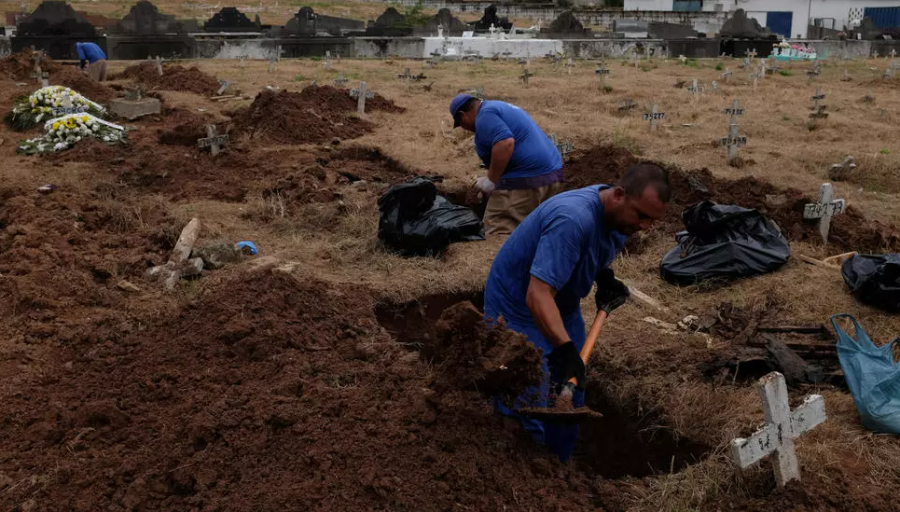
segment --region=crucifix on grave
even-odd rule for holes
[[[764,80],[766,75],[767,67],[765,59],[759,59],[759,65],[757,73],[759,74],[759,76],[760,80]]]
[[[334,84],[337,86],[342,86],[350,80],[342,75],[344,74],[339,73],[337,77],[334,80]]]
[[[332,63],[331,53],[330,51],[326,51],[325,58],[325,68],[326,70],[331,69]]]
[[[657,104],[653,103],[651,107],[651,112],[643,114],[643,120],[650,121],[650,127],[651,131],[656,131],[658,126],[658,121],[664,118],[665,114],[664,112],[659,112]]]
[[[738,147],[746,145],[747,140],[746,136],[740,136],[738,131],[737,118],[745,113],[745,109],[740,107],[739,100],[734,99],[731,107],[724,110],[725,114],[730,115],[729,126],[729,131],[726,137],[719,139],[719,144],[727,148],[727,163],[730,165],[734,163],[738,155]]]
[[[892,61],[890,65],[884,70],[883,78],[894,78],[898,69],[900,69],[900,65],[896,61]]]
[[[531,73],[529,69],[526,64],[523,70],[523,72],[520,78],[526,87],[529,85],[529,81],[530,77],[534,76],[534,73]]]
[[[595,71],[595,73],[598,77],[598,87],[602,88],[605,84],[605,79],[609,74],[610,76],[611,72],[604,63],[601,63]]]
[[[844,69],[843,72],[843,76],[841,80],[847,82],[852,81],[852,79],[847,69]]]
[[[202,272],[204,264],[203,259],[198,257],[190,258],[194,246],[199,236],[201,224],[198,218],[193,218],[182,231],[166,264],[150,268],[147,272],[148,276],[162,280],[167,290],[173,290],[180,279],[198,275]]]
[[[795,441],[804,433],[826,421],[825,399],[820,395],[810,395],[804,398],[803,403],[791,412],[785,379],[781,373],[773,372],[760,379],[760,392],[766,424],[749,438],[736,438],[731,443],[732,458],[742,470],[770,455],[778,487],[784,487],[789,481],[801,479],[795,449]]]
[[[831,220],[833,216],[844,212],[846,207],[846,203],[844,199],[833,199],[833,188],[831,183],[823,183],[820,188],[817,202],[805,205],[803,215],[805,219],[819,219],[819,231],[824,243],[827,243]]]
[[[754,49],[750,50],[751,49],[745,50],[745,56],[750,59],[755,59],[757,56],[757,52],[754,47]]]
[[[817,88],[814,96],[810,97],[814,104],[813,103],[812,111],[808,116],[814,121],[820,118],[827,118],[829,114],[825,111],[826,105],[819,103],[826,98],[825,94],[821,93],[819,88]]]
[[[163,59],[159,56],[157,56],[155,60],[155,64],[158,75],[161,76],[163,75],[163,69],[162,65]]]
[[[564,65],[566,69],[568,75],[571,75],[573,69],[575,65],[573,60],[572,58],[568,58],[567,57],[566,62]]]
[[[367,89],[367,83],[360,80],[358,88],[352,89],[349,93],[350,97],[357,98],[358,102],[357,109],[359,115],[363,115],[365,112],[365,105],[366,99],[374,99],[374,92]]]
[[[223,134],[221,135],[217,134],[217,130],[216,126],[211,124],[206,126],[207,138],[198,139],[198,147],[202,149],[209,148],[212,155],[215,156],[220,152],[222,147],[228,142],[228,134]]]
[[[808,79],[808,83],[811,83],[814,77],[820,76],[821,72],[821,68],[822,66],[820,61],[816,61],[813,65],[811,69],[807,71]]]

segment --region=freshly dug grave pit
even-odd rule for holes
[[[413,301],[398,304],[390,303],[381,303],[375,306],[375,313],[378,323],[388,331],[397,341],[411,350],[419,350],[425,359],[429,359],[435,355],[436,335],[436,323],[445,310],[450,306],[462,302],[468,302],[483,311],[484,298],[483,291],[467,291],[462,292],[428,295],[419,298]]]
[[[355,117],[356,101],[349,97],[346,90],[338,89],[328,86],[308,86],[298,93],[284,90],[276,92],[265,90],[258,94],[251,105],[232,113],[236,134],[276,144],[304,144],[324,142],[334,138],[343,139],[356,138],[372,130],[374,126],[371,122]],[[403,112],[391,101],[377,95],[373,100],[367,100],[367,111]]]
[[[684,229],[681,216],[684,209],[706,199],[722,204],[733,204],[758,210],[779,225],[786,237],[793,241],[820,241],[817,222],[803,219],[803,206],[816,200],[796,189],[778,187],[768,182],[752,177],[729,180],[714,177],[707,168],[687,171],[667,165],[670,174],[672,196],[666,215],[653,229],[667,233],[673,233]],[[835,216],[832,221],[829,241],[841,249],[866,252],[900,251],[900,232],[893,226],[869,220],[851,204],[842,215]],[[599,183],[614,184],[629,166],[641,160],[626,149],[608,145],[599,145],[576,157],[566,165],[566,188],[573,189]]]
[[[188,68],[179,65],[163,64],[163,74],[159,75],[156,63],[147,61],[127,67],[124,71],[111,77],[114,80],[129,79],[145,86],[150,89],[183,92],[190,92],[201,95],[212,95],[221,87],[216,78],[201,71],[196,66]]]
[[[433,388],[430,367],[389,338],[377,324],[367,293],[358,286],[336,286],[307,277],[298,279],[276,271],[247,272],[235,267],[203,280],[195,298],[179,308],[146,318],[125,318],[98,332],[96,341],[56,347],[45,362],[50,379],[22,382],[21,392],[4,400],[5,425],[0,438],[4,475],[17,483],[0,494],[3,509],[26,506],[49,510],[212,510],[251,511],[293,508],[307,510],[456,510],[461,505],[473,510],[596,510],[591,478],[557,463],[513,426],[494,415],[477,391]]]

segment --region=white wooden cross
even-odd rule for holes
[[[527,65],[526,65],[520,78],[523,82],[526,87],[529,85],[529,81],[530,77],[534,76],[534,73],[531,73]]]
[[[221,150],[221,148],[228,140],[228,134],[218,135],[215,125],[206,125],[207,138],[198,139],[198,147],[202,149],[208,147],[213,156],[217,155]]]
[[[358,99],[358,114],[362,116],[365,112],[365,103],[367,98],[370,99],[374,98],[374,91],[368,91],[366,82],[360,81],[357,89],[352,89],[349,93],[350,96]]]
[[[858,167],[853,156],[847,156],[842,163],[832,165],[829,170],[829,178],[834,181],[839,181],[843,179],[854,170]]]
[[[157,71],[159,76],[163,76],[163,69],[162,64],[163,60],[160,56],[156,56],[155,63]]]
[[[658,120],[663,119],[665,115],[665,112],[658,112],[658,107],[656,103],[652,103],[651,112],[643,114],[643,120],[650,121],[650,127],[651,131],[656,131],[657,129]]]
[[[748,50],[745,50],[745,55],[750,58],[753,59],[755,59],[757,55],[757,50],[756,52],[755,47],[752,51]]]
[[[719,139],[719,143],[727,148],[727,163],[731,164],[736,160],[738,153],[738,147],[746,145],[747,141],[746,136],[740,136],[738,132],[737,117],[741,116],[745,113],[745,109],[740,107],[739,100],[734,99],[731,107],[724,110],[725,114],[730,115],[729,128],[729,132],[727,137]]]
[[[757,72],[760,76],[760,80],[764,80],[766,75],[766,70],[767,68],[765,59],[759,59],[759,65],[758,72]]]
[[[890,55],[892,59],[896,57],[897,53],[895,49],[892,48]]]
[[[350,80],[339,73],[337,77],[334,80],[335,85],[338,86],[342,86],[347,83]]]
[[[567,58],[565,65],[567,72],[567,74],[571,75],[575,64],[574,63],[572,58]]]
[[[713,92],[716,92],[717,90],[717,81],[713,80],[711,83],[712,88]]]
[[[760,379],[760,393],[766,425],[748,439],[738,438],[731,441],[732,458],[742,470],[770,455],[775,455],[771,459],[778,487],[784,487],[789,481],[801,479],[795,449],[795,441],[803,434],[826,420],[825,400],[821,395],[810,395],[804,398],[803,404],[791,412],[785,379],[781,373],[773,372]]]
[[[844,212],[846,208],[846,203],[844,199],[833,199],[833,188],[831,183],[823,183],[820,188],[817,203],[809,204],[805,205],[803,215],[805,219],[819,219],[819,231],[822,238],[823,242],[827,244],[831,220],[833,216]]]
[[[702,87],[698,86],[698,82],[696,78],[692,80],[692,85],[687,88],[687,89],[692,95],[693,96],[697,94],[702,92]]]
[[[41,87],[49,87],[49,77],[48,72],[44,71],[43,72],[37,71],[31,74],[31,76],[41,83]],[[40,69],[39,65],[37,69]]]
[[[721,74],[720,78],[722,79],[723,83],[727,83],[728,79],[732,74],[730,70],[730,68],[726,67],[724,72]]]
[[[326,51],[325,62],[325,69],[331,69],[332,64],[331,53],[330,51]]]

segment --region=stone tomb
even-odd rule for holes
[[[100,36],[93,25],[83,17],[75,12],[71,6],[63,1],[48,1],[43,2],[30,14],[18,22],[16,36],[11,38],[11,49],[14,53],[33,48],[37,50],[43,50],[54,60],[77,60],[77,53],[75,47],[75,42],[96,42],[106,53],[106,38]]]
[[[257,16],[256,21],[252,21],[244,14],[234,7],[225,7],[215,14],[204,24],[203,29],[206,32],[212,32],[225,33],[232,32],[255,33],[260,31],[260,24]]]
[[[113,59],[136,60],[143,60],[152,56],[163,55],[167,57],[190,58],[196,56],[196,44],[194,39],[188,35],[189,31],[199,31],[196,22],[176,20],[175,16],[161,13],[155,5],[148,1],[142,0],[133,6],[129,12],[120,22],[108,27],[108,35],[109,57]]]
[[[109,107],[110,113],[116,116],[127,119],[130,121],[148,115],[161,113],[161,105],[159,99],[148,97],[143,97],[139,88],[136,94],[130,98],[118,98],[111,100]]]

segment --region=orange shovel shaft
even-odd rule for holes
[[[580,352],[580,356],[585,364],[586,365],[589,360],[599,336],[602,327],[609,315],[605,311],[599,310],[592,324],[588,333],[584,344]],[[577,384],[577,381],[574,377],[568,381],[573,384]]]

